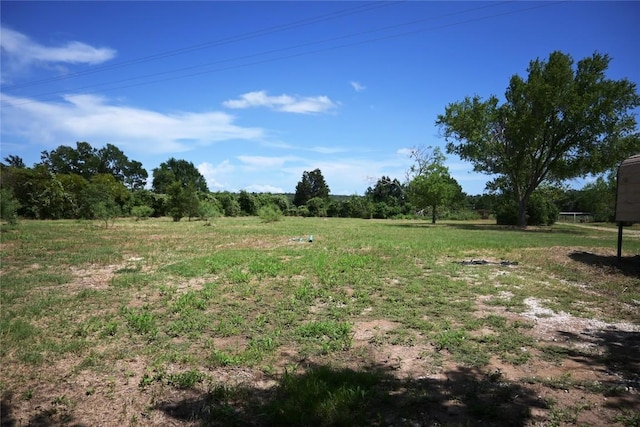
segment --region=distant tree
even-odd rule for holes
[[[80,216],[87,219],[99,219],[105,222],[105,227],[118,216],[122,214],[122,207],[127,201],[129,197],[129,193],[124,184],[120,182],[111,174],[97,174],[90,180],[88,185],[82,189],[81,197]]]
[[[121,150],[112,144],[108,144],[99,150],[94,148],[87,142],[76,142],[76,148],[65,146],[60,146],[56,149],[51,151],[42,151],[41,156],[41,162],[51,172],[55,174],[77,174],[87,180],[98,174],[111,174],[128,188],[132,190],[144,188],[148,174],[140,162],[129,160]]]
[[[272,204],[277,207],[284,215],[288,212],[290,207],[290,203],[289,198],[283,195],[272,195],[271,200],[271,204]]]
[[[241,208],[234,194],[227,192],[218,192],[220,193],[215,193],[215,197],[219,202],[223,210],[223,214],[227,217],[235,217],[241,214]]]
[[[313,198],[318,197],[322,199],[328,199],[330,191],[329,187],[327,185],[320,169],[316,169],[310,172],[306,171],[303,173],[301,181],[297,185],[293,203],[297,206],[305,205],[307,201]]]
[[[342,203],[338,201],[334,200],[330,200],[330,201],[327,207],[327,216],[332,217],[339,217],[341,216],[342,208]]]
[[[244,190],[241,190],[237,198],[240,208],[243,213],[247,215],[252,216],[256,215],[258,210],[258,205],[255,195],[251,194]]]
[[[178,222],[184,216],[186,209],[186,201],[184,195],[184,189],[182,185],[179,181],[175,181],[166,188],[166,192],[169,197],[168,206],[169,204],[169,213],[175,222]]]
[[[341,217],[358,218],[368,219],[372,217],[373,213],[373,205],[370,200],[365,197],[357,195],[353,195],[346,199],[342,203],[340,214]]]
[[[405,202],[405,198],[404,185],[397,179],[391,179],[387,176],[384,176],[378,179],[374,187],[369,187],[365,192],[365,196],[371,199],[375,203],[383,203],[390,207],[403,205]]]
[[[598,176],[595,181],[584,186],[580,191],[578,196],[578,200],[580,211],[592,213],[594,221],[603,222],[611,222],[615,221],[615,210],[617,187],[617,172],[611,172],[607,175]]]
[[[199,201],[194,183],[190,183],[185,187],[178,181],[176,181],[168,187],[167,192],[169,199],[168,203],[169,207],[169,213],[174,221],[179,221],[182,217],[187,216],[191,221],[191,218],[199,216]]]
[[[194,183],[190,183],[187,187],[183,189],[183,194],[185,205],[185,213],[189,221],[193,218],[199,216],[200,208],[200,202],[196,188]]]
[[[167,194],[170,186],[176,182],[178,182],[174,172],[167,167],[161,167],[153,169],[152,173],[153,179],[152,183],[153,191],[158,194]]]
[[[53,219],[70,218],[74,211],[73,206],[73,197],[65,188],[62,182],[42,165],[37,165],[32,168],[2,168],[2,187],[9,189],[17,200],[19,205],[18,214],[23,217],[37,219]]]
[[[488,187],[500,190],[514,199],[517,204],[519,226],[526,226],[527,205],[535,189],[544,182],[555,183],[569,179],[603,172],[633,153],[640,151],[640,139],[633,110],[640,105],[640,98],[636,91],[636,84],[626,79],[616,80],[607,79],[605,75],[611,57],[596,53],[578,62],[576,68],[571,57],[560,52],[552,52],[546,62],[538,59],[529,63],[527,80],[514,74],[505,93],[506,102],[500,106],[498,97],[492,96],[484,102],[480,97],[466,98],[460,102],[449,104],[435,122],[442,128],[447,142],[447,151],[473,163],[475,171],[499,175]]]
[[[72,218],[76,218],[80,217],[80,213],[83,202],[83,196],[86,188],[89,184],[89,181],[77,174],[59,174],[55,176],[60,182],[68,195],[69,199],[68,212],[68,217]]]
[[[193,163],[185,160],[178,160],[171,157],[168,161],[161,163],[158,168],[153,169],[153,180],[152,184],[153,188],[156,193],[168,193],[168,188],[176,181],[180,183],[183,188],[186,188],[191,182],[194,186],[196,191],[203,192],[208,192],[208,188],[204,176],[198,170]]]
[[[131,190],[139,190],[145,187],[148,174],[140,162],[133,160],[129,160],[125,154],[117,147],[108,143],[105,147],[97,151],[97,155],[100,161],[98,169],[98,173],[106,173],[111,174],[119,181],[126,185],[125,186]]]
[[[462,193],[462,189],[455,179],[450,176],[448,169],[444,164],[445,158],[438,147],[434,148],[429,147],[426,151],[414,150],[415,165],[411,168],[409,173],[415,177],[407,185],[407,193],[409,201],[415,206],[419,208],[430,208],[432,219],[432,223],[436,224],[437,208],[449,204],[458,196]]]
[[[10,155],[6,157],[5,156],[4,160],[7,164],[2,164],[2,166],[18,168],[24,168],[26,167],[22,158],[18,156]]]
[[[309,211],[310,216],[321,217],[327,217],[327,207],[328,201],[320,197],[314,197],[307,201],[306,205]]]
[[[49,152],[45,150],[41,154],[41,162],[52,174],[77,174],[88,180],[99,172],[100,160],[95,149],[88,142],[76,142],[76,148],[68,146],[61,146]]]
[[[12,193],[9,189],[2,188],[0,191],[0,218],[6,221],[11,225],[16,225],[18,221],[18,213],[19,203]]]

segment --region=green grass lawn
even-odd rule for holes
[[[0,345],[3,423],[21,425],[47,420],[54,424],[160,425],[170,422],[216,425],[434,425],[526,425],[540,421],[554,426],[594,420],[636,426],[640,417],[638,394],[629,394],[623,383],[600,383],[601,388],[569,376],[564,389],[579,390],[581,399],[566,401],[553,395],[557,381],[544,380],[537,370],[566,369],[581,358],[614,370],[619,377],[632,382],[638,356],[613,361],[613,355],[559,346],[535,334],[534,321],[521,315],[532,297],[546,308],[580,318],[640,325],[640,237],[625,236],[623,262],[615,262],[617,233],[564,225],[523,230],[499,227],[486,222],[444,222],[434,225],[419,221],[294,218],[267,224],[256,218],[220,218],[208,227],[197,221],[176,223],[167,218],[142,221],[119,220],[109,229],[98,223],[67,221],[25,221],[2,233]],[[618,400],[605,411],[598,398],[614,391]],[[633,331],[621,345],[638,345],[638,333]],[[466,265],[468,260],[486,260],[490,264]],[[540,398],[540,390],[549,390],[548,398]]]

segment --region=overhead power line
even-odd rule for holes
[[[313,17],[249,32],[172,50],[119,62],[97,66],[75,72],[17,84],[5,86],[5,90],[14,90],[52,82],[70,79],[130,66],[202,50],[264,36],[293,29],[368,11],[404,2],[405,0],[396,0],[394,1],[377,1]]]
[[[170,77],[91,91],[82,94],[90,94],[153,84],[211,73],[224,71],[303,56],[376,42],[393,38],[401,37],[418,33],[439,30],[451,27],[489,19],[497,17],[515,14],[551,6],[566,2],[566,0],[544,3],[533,6],[465,20],[433,27],[421,28],[409,31],[337,45],[276,57],[211,69]],[[345,35],[313,42],[265,51],[219,61],[134,77],[77,88],[72,90],[79,90],[102,86],[185,71],[244,59],[248,59],[280,52],[302,48],[373,33],[410,25],[429,20],[442,18],[448,16],[461,14],[496,6],[494,5],[478,7],[437,17],[431,17]],[[19,103],[11,104],[17,106],[37,102],[34,98],[63,93],[61,90],[33,96],[31,100]]]
[[[492,4],[442,15],[429,17],[358,32],[316,41],[244,55],[210,62],[206,63],[184,67],[116,80],[83,86],[70,89],[70,91],[77,91],[142,79],[170,74],[202,68],[254,58],[297,49],[319,45],[346,39],[416,24],[423,22],[471,12],[496,6],[496,4]],[[245,64],[220,68],[198,72],[194,74],[190,74],[157,80],[161,82],[195,75],[199,75],[210,72],[214,72],[266,62],[324,51],[351,45],[334,46],[322,49],[299,53],[278,58],[273,58]],[[149,83],[143,82],[137,84],[117,87],[109,89],[97,90],[90,93],[112,90],[119,88],[126,88]],[[38,98],[49,95],[58,94],[62,92],[58,90],[42,93],[34,96]],[[380,40],[380,37],[372,40],[375,41]],[[396,37],[397,35],[386,36],[389,37]],[[502,4],[509,3],[509,1],[500,3]],[[371,42],[368,40],[363,43]]]

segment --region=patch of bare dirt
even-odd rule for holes
[[[389,344],[386,340],[385,335],[402,325],[398,323],[382,319],[356,322],[353,327],[353,347],[357,349],[363,349],[369,363],[382,369],[392,371],[396,377],[401,379],[414,378],[425,378],[434,374],[432,364],[425,360],[425,355],[433,352],[433,346],[424,344],[406,345]]]
[[[525,298],[526,310],[519,314],[508,312],[504,307],[484,305],[485,298],[479,298],[479,305],[484,313],[493,311],[512,319],[522,319],[534,325],[530,333],[541,347],[554,348],[563,355],[556,360],[544,358],[542,352],[534,350],[535,355],[527,364],[513,366],[494,359],[490,367],[508,380],[524,383],[542,402],[552,402],[555,408],[563,408],[576,414],[564,414],[571,420],[568,424],[589,425],[608,425],[622,409],[640,411],[640,324],[625,322],[608,323],[600,320],[579,318],[564,312],[557,312],[545,307],[542,301],[534,298]],[[534,408],[531,420],[542,422],[548,421],[554,408]],[[509,299],[509,293],[502,293],[501,298]]]
[[[121,265],[112,265],[102,266],[92,265],[84,268],[80,268],[72,266],[70,269],[74,279],[65,286],[71,290],[75,289],[79,290],[86,289],[102,290],[108,288],[112,278],[114,277],[116,271],[124,267]]]

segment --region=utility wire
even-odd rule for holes
[[[268,35],[317,23],[347,16],[397,4],[407,0],[402,0],[386,1],[382,0],[374,3],[368,3],[362,5],[288,23],[249,32],[199,44],[124,61],[92,67],[88,69],[66,74],[61,74],[52,77],[6,86],[5,89],[11,90],[20,89],[46,83],[64,80],[102,72],[147,62],[153,61],[206,49]]]
[[[201,71],[194,73],[126,85],[86,92],[82,94],[91,94],[147,85],[196,76],[211,73],[230,70],[303,56],[349,47],[361,45],[423,32],[434,31],[489,19],[496,17],[510,15],[551,6],[567,2],[564,0],[551,3],[545,3],[531,7],[494,14],[429,28],[420,28],[415,30],[378,37],[329,47],[306,51],[288,55],[224,67]],[[212,63],[164,72],[93,85],[75,89],[76,90],[150,77],[206,66],[264,55],[328,42],[398,27],[410,25],[433,17],[405,23],[333,38],[280,49],[219,61]],[[31,100],[18,103],[14,103],[9,106],[16,106],[38,102],[37,100]],[[57,91],[34,96],[39,97],[51,94],[58,94],[63,92]],[[471,10],[467,10],[453,14],[467,13]],[[489,7],[485,6],[480,8],[470,9],[474,10]],[[52,98],[39,99],[47,100]]]
[[[100,83],[70,89],[67,91],[77,91],[136,80],[164,75],[201,68],[242,60],[269,55],[280,52],[318,45],[345,39],[388,30],[391,29],[412,25],[426,21],[448,17],[497,6],[492,4],[433,17],[424,18],[378,28],[344,35],[318,41],[310,42],[287,47],[274,49],[266,51],[201,64],[148,74]],[[60,93],[60,89],[49,92],[41,93],[33,97],[37,98]],[[206,72],[215,72],[221,70],[228,70],[229,66],[224,68],[205,71]],[[184,76],[176,76],[175,80]],[[502,4],[509,3],[510,1],[499,3]],[[170,79],[162,79],[161,81],[166,81]],[[320,49],[321,51],[332,48]],[[309,53],[319,52],[316,50]],[[198,75],[204,73],[202,72],[195,74]],[[286,55],[283,59],[290,57]],[[120,87],[105,90],[112,90]],[[99,90],[90,93],[100,92]],[[194,74],[189,74],[185,76],[190,76]],[[375,42],[380,39],[374,39]],[[246,65],[237,65],[240,67]],[[338,46],[334,48],[342,47]]]

